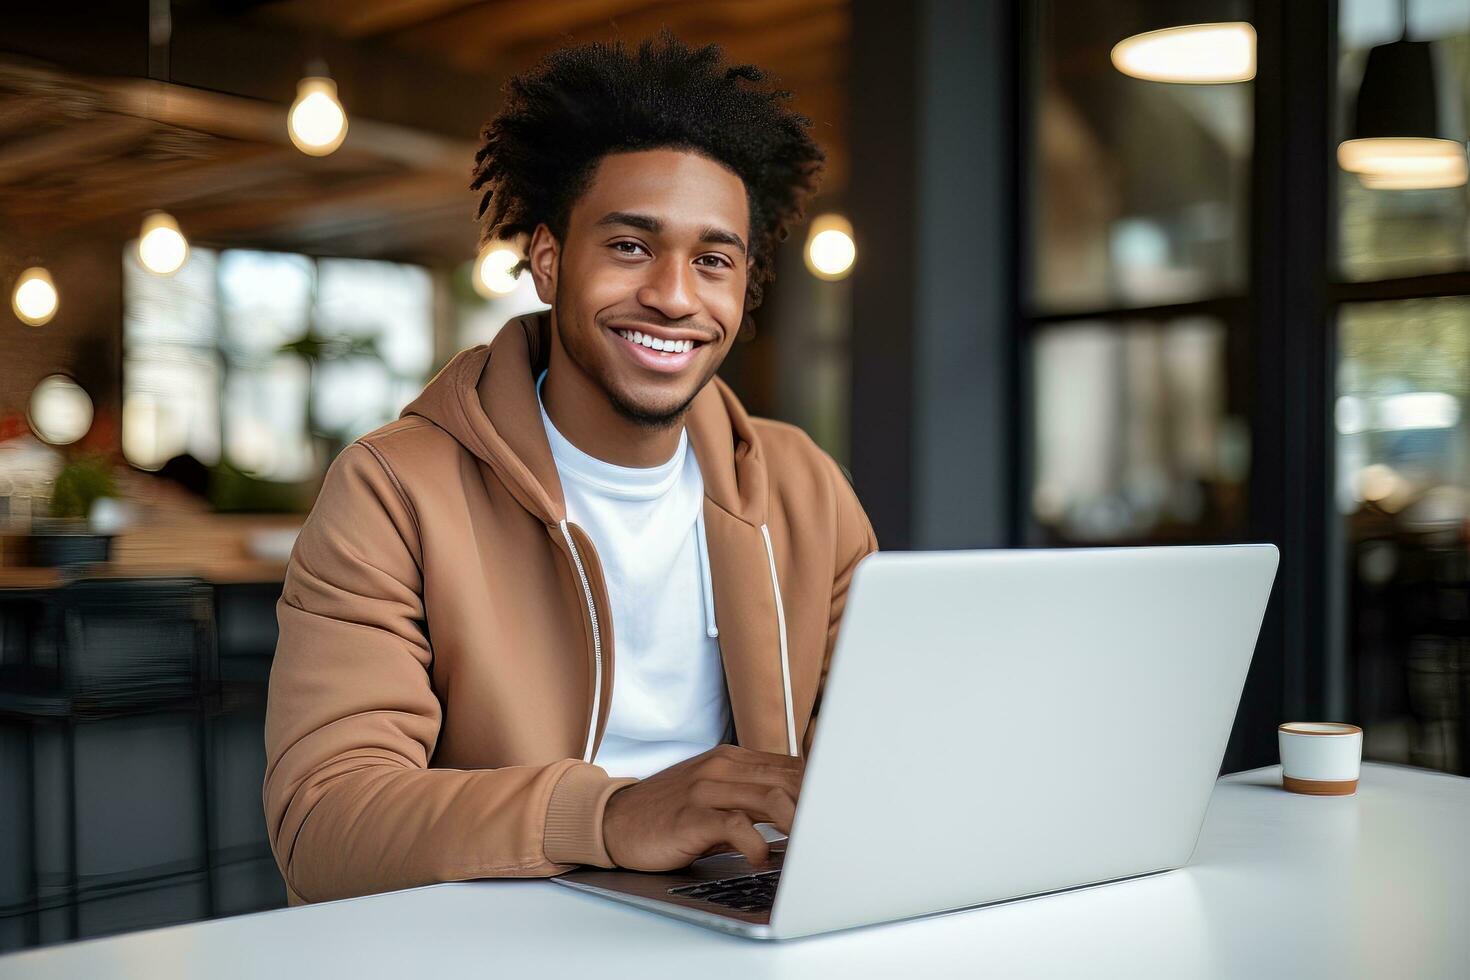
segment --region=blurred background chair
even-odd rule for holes
[[[283,904],[284,893],[269,857],[258,799],[263,766],[261,738],[263,691],[252,694],[259,675],[221,686],[214,590],[195,578],[77,580],[56,590],[45,614],[26,620],[21,596],[7,603],[17,631],[26,626],[25,657],[7,661],[0,702],[4,725],[0,749],[6,784],[17,788],[2,812],[10,860],[1,879],[0,928],[13,945],[88,937]]]

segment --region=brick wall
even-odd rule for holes
[[[37,252],[54,279],[60,298],[57,315],[42,327],[29,327],[16,318],[9,302],[18,274],[32,262],[8,248],[0,252],[0,286],[4,287],[0,310],[0,418],[16,413],[25,414],[32,389],[40,379],[57,372],[71,375],[91,396],[96,414],[95,432],[115,444],[119,427],[121,400],[122,264],[123,242],[115,240],[81,240],[49,252],[43,248]]]

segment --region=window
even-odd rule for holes
[[[157,277],[142,269],[131,246],[124,254],[124,394],[122,446],[129,461],[153,469],[175,455],[187,453],[207,464],[217,463],[221,457],[220,390],[222,377],[215,298],[215,253],[192,248],[190,259],[172,278]]]
[[[1466,186],[1392,191],[1369,189],[1356,175],[1339,170],[1337,184],[1339,203],[1337,257],[1340,277],[1346,280],[1377,280],[1470,269],[1470,199]],[[1345,138],[1370,48],[1397,40],[1405,32],[1402,0],[1342,0],[1339,5],[1337,95],[1338,140]],[[1412,0],[1407,5],[1407,38],[1430,42],[1444,90],[1440,91],[1441,106],[1463,116],[1470,97],[1470,6],[1462,0]]]
[[[1226,412],[1225,324],[1208,317],[1183,317],[1167,321],[1075,322],[1044,326],[1034,336],[1035,476],[1031,504],[1042,542],[1060,543],[1185,540],[1243,529],[1248,437],[1242,420]]]
[[[1466,727],[1470,687],[1470,432],[1464,410],[1470,395],[1470,209],[1466,186],[1406,190],[1370,189],[1353,173],[1337,173],[1337,230],[1334,295],[1337,353],[1334,413],[1335,509],[1343,558],[1345,641],[1353,714],[1365,730],[1364,758],[1424,766],[1460,773],[1470,772],[1470,731]],[[1369,48],[1399,39],[1405,24],[1400,0],[1339,0],[1336,139],[1345,138]],[[1439,69],[1441,105],[1463,112],[1470,83],[1470,8],[1460,0],[1411,0],[1408,9],[1408,39],[1429,42]]]
[[[1252,144],[1252,91],[1248,84],[1195,85],[1148,82],[1123,75],[1112,66],[1108,51],[1129,33],[1117,5],[1079,0],[1044,0],[1037,12],[1038,73],[1031,111],[1035,114],[1033,211],[1030,221],[1034,242],[1031,304],[1046,313],[1169,304],[1243,292],[1246,284],[1248,179]],[[1218,3],[1204,20],[1230,19]],[[1178,23],[1191,23],[1181,4]]]
[[[222,462],[252,477],[273,482],[304,482],[317,476],[337,450],[357,436],[391,420],[422,387],[433,363],[433,285],[427,270],[414,266],[354,259],[320,259],[285,253],[194,248],[186,266],[171,278],[158,277],[141,268],[131,246],[124,257],[124,374],[123,449],[130,462],[153,469],[184,452],[211,466]]]
[[[1022,297],[1026,459],[1018,496],[1026,503],[1021,540],[1031,545],[1093,545],[1238,540],[1245,534],[1250,453],[1240,353],[1248,283],[1250,170],[1253,147],[1253,93],[1250,84],[1198,85],[1153,83],[1126,76],[1112,66],[1109,50],[1132,31],[1116,5],[1073,0],[1043,0],[1029,25],[1036,68],[1030,79],[1027,210],[1029,281]],[[1229,3],[1213,5],[1206,20],[1227,19]]]

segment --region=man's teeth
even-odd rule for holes
[[[637,331],[617,330],[616,332],[625,339],[657,351],[668,353],[681,353],[691,350],[694,345],[693,339],[677,340],[666,340],[643,334]]]

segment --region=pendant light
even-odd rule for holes
[[[18,278],[12,294],[12,307],[15,314],[22,322],[32,326],[42,326],[54,317],[59,305],[59,296],[49,271],[40,266],[34,266],[23,271]]]
[[[1180,25],[1133,35],[1117,43],[1111,51],[1110,58],[1115,68],[1123,74],[1144,80],[1192,84],[1218,84],[1248,81],[1254,78],[1256,71],[1256,34],[1252,25],[1242,21]]]
[[[481,250],[475,263],[472,284],[477,292],[484,298],[490,299],[515,292],[520,278],[511,274],[511,270],[522,260],[520,254],[506,242],[490,242]]]
[[[83,437],[90,430],[94,417],[94,407],[91,397],[70,377],[58,374],[46,377],[36,385],[29,400],[27,418],[32,431],[44,442],[58,446],[70,445]]]
[[[149,271],[161,276],[171,276],[181,268],[187,260],[189,248],[176,220],[164,211],[152,211],[145,215],[137,247],[140,263]]]
[[[288,133],[293,144],[304,153],[314,156],[326,156],[338,149],[345,139],[348,127],[347,115],[338,97],[336,84],[326,73],[326,66],[319,61],[308,68],[309,74],[298,82],[297,96],[288,113]]]
[[[852,226],[849,220],[841,214],[829,213],[814,218],[809,227],[804,256],[809,271],[819,279],[834,281],[844,279],[850,274],[856,258],[856,251]]]
[[[1431,42],[1408,40],[1408,0],[1402,3],[1402,28],[1399,40],[1374,46],[1369,52],[1358,94],[1349,138],[1338,145],[1337,158],[1342,169],[1357,174],[1364,187],[1375,189],[1423,189],[1462,186],[1467,180],[1464,123],[1455,80],[1438,71]]]

